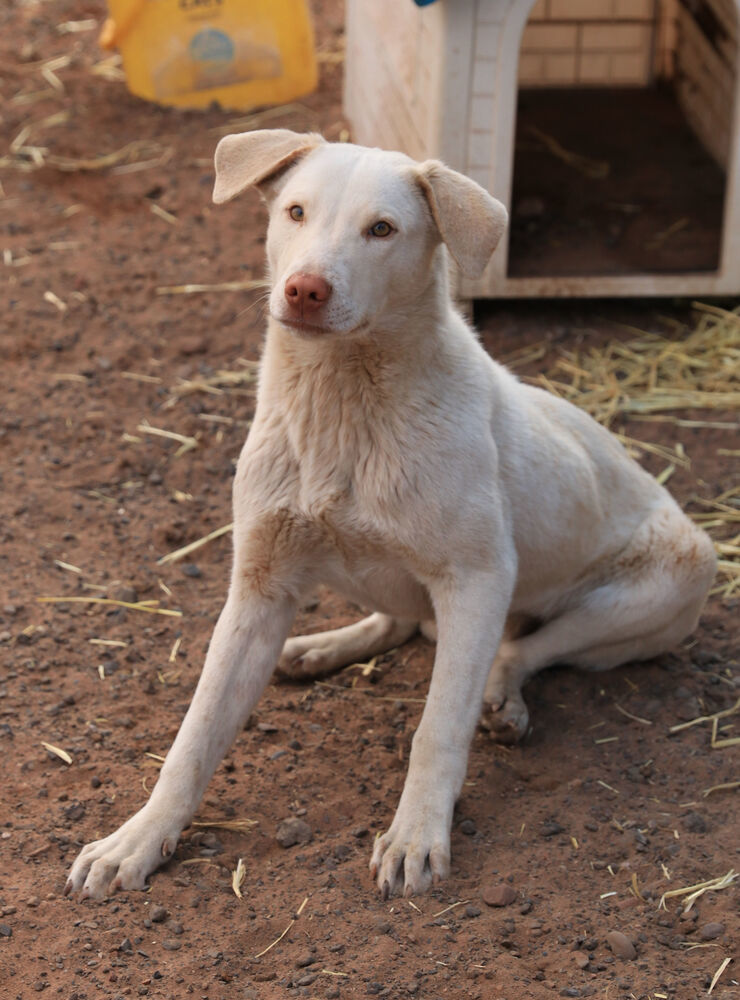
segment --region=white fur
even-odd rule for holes
[[[503,210],[486,193],[438,164],[417,165],[403,155],[338,145],[280,131],[228,138],[217,157],[219,201],[258,181],[271,209],[267,251],[273,285],[255,420],[239,461],[234,487],[234,562],[231,586],[191,705],[148,803],[115,833],[84,848],[72,869],[67,889],[98,897],[112,888],[142,888],[149,873],[170,856],[219,762],[256,703],[276,666],[291,676],[312,676],[382,652],[436,623],[437,651],[427,702],[413,744],[405,787],[390,830],[376,841],[370,865],[382,892],[417,893],[449,872],[451,814],[464,779],[469,745],[485,699],[487,724],[504,739],[519,738],[529,723],[520,687],[538,670],[561,660],[594,670],[656,655],[692,632],[716,568],[712,545],[650,476],[638,467],[609,433],[572,405],[521,383],[486,354],[449,299],[445,239],[456,258],[473,269],[483,267],[492,249],[491,227],[503,223]],[[375,611],[349,628],[286,640],[298,601],[320,581]],[[333,286],[330,297],[302,328],[291,327],[283,288],[295,273],[317,275]],[[379,219],[393,224],[392,235],[377,239],[369,231]],[[530,623],[528,634],[505,633],[506,620]],[[297,204],[305,210],[298,223],[288,211]]]

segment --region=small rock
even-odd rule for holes
[[[468,904],[465,909],[465,913],[466,917],[471,918],[475,918],[481,915],[481,911],[478,907]]]
[[[587,953],[580,950],[576,950],[573,954],[574,959],[579,968],[584,969],[588,966],[589,962],[589,958]]]
[[[713,940],[723,935],[725,931],[725,926],[719,922],[710,922],[700,927],[699,934],[702,940],[708,941]]]
[[[182,941],[176,939],[166,939],[162,941],[162,946],[165,950],[172,951],[179,950],[182,946]]]
[[[26,901],[26,906],[33,908],[37,907],[39,904],[39,897],[34,895],[29,897]]]
[[[278,727],[270,723],[259,722],[256,727],[258,731],[265,733],[274,733],[278,732]]]
[[[157,923],[163,922],[167,916],[167,909],[161,905],[154,905],[149,912],[149,916],[152,922]]]
[[[554,820],[550,820],[543,823],[540,833],[543,838],[548,838],[558,834],[564,832],[564,827]]]
[[[183,925],[178,922],[172,922],[169,926],[169,930],[174,934],[178,936],[183,934],[184,930]]]
[[[133,947],[131,942],[129,938],[124,938],[121,943],[118,947],[118,951],[121,952],[131,953],[133,951]]]
[[[511,885],[503,884],[483,887],[482,898],[487,905],[494,907],[502,907],[512,904],[517,898],[517,892]]]
[[[282,847],[287,848],[297,845],[303,845],[309,843],[312,838],[312,831],[309,825],[305,821],[292,817],[283,821],[279,827],[276,836],[277,841]]]
[[[181,354],[187,356],[206,352],[208,348],[207,340],[203,336],[197,335],[186,336],[180,337],[177,345]]]
[[[296,961],[296,967],[300,968],[304,968],[311,965],[316,963],[318,960],[313,954],[309,952],[302,955]]]
[[[363,826],[359,826],[361,827],[356,827],[351,831],[353,836],[358,839],[361,839],[368,835],[368,828]]]
[[[194,563],[186,563],[182,566],[182,570],[185,575],[192,578],[199,578],[202,576],[202,572],[198,565]]]
[[[636,958],[636,951],[634,945],[626,935],[618,931],[609,931],[606,936],[606,941],[614,955],[620,958],[630,960]]]
[[[567,997],[576,998],[581,996],[581,991],[573,986],[569,988],[565,988],[560,990],[560,996]]]
[[[690,812],[684,816],[682,822],[685,829],[690,832],[695,833],[706,833],[708,828],[705,820],[703,816],[696,812]]]
[[[296,986],[308,986],[312,984],[318,977],[318,973],[309,973],[296,980]]]
[[[473,836],[477,832],[475,822],[471,819],[464,819],[459,825],[459,829],[462,834],[469,836]]]
[[[138,603],[138,593],[134,587],[127,585],[121,585],[115,589],[112,595],[116,600],[128,603]]]
[[[0,936],[7,937],[11,937],[13,932],[12,931],[12,927],[9,925],[4,923],[0,923]]]

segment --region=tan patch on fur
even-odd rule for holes
[[[249,590],[254,590],[264,598],[276,598],[287,590],[292,591],[291,583],[296,580],[301,565],[316,552],[321,542],[321,533],[312,521],[286,509],[281,509],[257,519],[250,527],[246,538],[242,540],[237,555],[241,579]]]

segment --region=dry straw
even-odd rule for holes
[[[283,932],[270,944],[264,949],[255,955],[255,959],[260,958],[278,944],[286,935],[294,925],[300,916],[308,901],[309,897],[307,895]]]
[[[659,904],[659,908],[667,909],[665,901],[670,898],[686,896],[683,905],[683,912],[688,913],[695,901],[707,892],[721,890],[730,887],[738,877],[738,873],[732,869],[724,875],[689,886],[668,891],[662,895]]]
[[[50,753],[62,760],[66,765],[71,765],[73,761],[72,757],[65,750],[42,740],[42,746]]]
[[[693,330],[680,327],[676,339],[636,330],[635,336],[625,341],[612,341],[602,348],[588,348],[578,351],[564,351],[549,371],[533,380],[584,409],[606,426],[619,416],[642,417],[683,409],[716,410],[737,410],[740,406],[740,307],[733,311],[714,305],[695,303],[699,321]],[[538,345],[518,357],[508,358],[509,364],[515,367],[536,357]],[[727,423],[727,428],[740,428],[740,424]],[[692,421],[693,425],[703,426],[701,421]]]

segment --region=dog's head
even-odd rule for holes
[[[443,242],[465,276],[478,277],[483,272],[506,226],[506,209],[475,182],[434,160],[418,164],[403,154],[340,143],[329,144],[320,136],[279,129],[258,131],[224,137],[216,148],[214,202],[224,203],[252,185],[259,187],[271,210],[266,249],[272,284],[269,306],[273,319],[305,336],[356,333],[399,320],[434,291],[444,267],[437,250]]]

